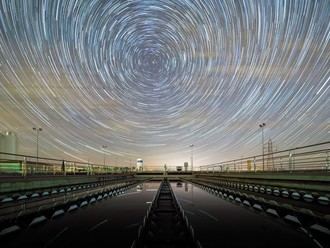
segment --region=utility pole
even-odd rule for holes
[[[105,167],[106,158],[105,153],[105,149],[109,146],[103,145],[102,144],[103,152],[103,156],[104,154],[103,158],[104,162],[103,160],[104,164],[104,169]]]
[[[193,171],[193,150],[194,146],[192,143],[189,147],[191,148],[191,171]]]
[[[262,137],[262,166],[264,172],[264,127],[267,125],[264,123],[260,124],[259,125],[260,129],[261,127]]]
[[[36,155],[37,159],[37,163],[38,165],[39,151],[39,140],[38,142],[39,138],[39,132],[43,131],[42,130],[42,128],[33,127],[33,129],[32,127],[33,131],[36,131],[36,136],[37,140],[36,138],[37,144],[36,142],[37,149],[37,153]]]

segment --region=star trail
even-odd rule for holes
[[[266,122],[265,139],[271,138],[277,150],[329,140],[330,30],[330,0],[249,1],[215,0],[199,1],[179,0],[109,1],[51,0],[47,1],[3,0],[0,4],[0,131],[12,130],[18,135],[20,153],[35,155],[35,134],[32,130],[33,125],[44,128],[40,135],[40,156],[99,162],[103,161],[102,145],[106,145],[107,162],[126,164],[141,156],[147,165],[182,164],[190,158],[190,145],[194,144],[195,165],[260,153],[261,136],[258,123]]]

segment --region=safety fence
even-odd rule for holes
[[[118,173],[129,173],[133,170],[128,167],[124,167],[116,166],[87,163],[76,161],[63,160],[51,158],[38,157],[26,155],[8,153],[0,152],[0,175],[19,175],[23,176],[40,175],[102,175]]]
[[[246,172],[275,171],[285,171],[289,172],[298,171],[308,171],[312,170],[321,171],[330,171],[330,141],[326,142],[315,144],[269,153],[237,159],[211,164],[203,165],[199,167],[199,171],[208,173],[225,172]]]
[[[308,171],[312,170],[321,171],[330,171],[330,141],[315,144],[269,153],[210,164],[194,167],[194,173],[238,172],[283,171],[291,172],[296,171]],[[23,176],[34,175],[104,175],[118,173],[129,173],[136,172],[133,167],[115,166],[104,164],[97,164],[41,157],[0,152],[0,175],[19,175]],[[190,172],[189,168],[184,168],[183,166],[167,165],[166,168],[161,166],[145,166],[144,171],[164,173],[173,171]]]

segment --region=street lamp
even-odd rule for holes
[[[38,146],[39,142],[38,140],[39,138],[39,132],[43,131],[42,130],[42,128],[38,127],[40,128],[35,127],[31,128],[34,130],[32,131],[36,131],[37,143],[37,156],[36,154],[37,158],[37,162],[38,164],[39,150],[39,146],[38,148],[39,144]]]
[[[194,145],[192,143],[189,147],[191,148],[191,171],[193,171],[193,149]]]
[[[264,127],[267,125],[264,123],[260,124],[259,125],[260,129],[261,127],[262,137],[262,160],[263,172],[264,170]]]
[[[105,154],[105,149],[109,146],[103,145],[102,144],[104,158],[103,161],[104,159],[104,168],[105,166],[106,159]]]

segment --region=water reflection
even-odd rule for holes
[[[194,228],[196,236],[199,240],[204,248],[229,247],[315,247],[314,242],[303,233],[298,231],[294,228],[284,222],[271,217],[265,214],[259,214],[254,211],[225,200],[209,193],[189,183],[185,183],[185,187],[175,187],[175,184],[172,184],[172,188],[185,211],[190,223]]]
[[[117,196],[100,200],[88,205],[83,208],[78,208],[75,212],[66,213],[62,216],[56,219],[49,219],[43,225],[32,228],[25,229],[16,235],[5,240],[1,240],[1,247],[96,247],[102,247],[105,243],[108,247],[111,243],[115,247],[130,247],[137,234],[138,227],[142,222],[150,203],[154,197],[160,184],[159,182],[146,182],[146,183],[136,186],[128,190]]]
[[[48,221],[43,226],[24,230],[17,236],[5,242],[2,240],[1,247],[43,247],[51,242],[50,247],[97,247],[111,244],[115,247],[130,247],[137,234],[138,227],[142,222],[148,208],[161,182],[148,182],[133,187],[119,196],[101,200],[70,213],[66,213],[63,217]],[[171,186],[182,206],[184,211],[195,231],[196,236],[204,248],[227,247],[315,247],[314,243],[305,235],[298,232],[290,226],[264,214],[260,214],[211,194],[187,182],[172,182]]]
[[[185,184],[185,192],[188,192],[188,183],[187,182],[183,183]]]
[[[143,190],[143,184],[140,184],[136,186],[136,191],[139,192]]]

